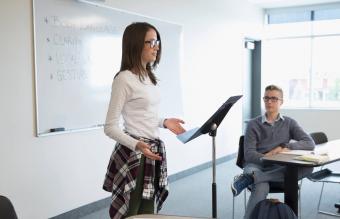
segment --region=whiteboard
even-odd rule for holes
[[[180,78],[180,46],[182,29],[180,25],[159,20],[85,1],[65,0],[33,0],[35,65],[36,126],[37,136],[60,134],[101,128],[104,124],[110,97],[113,78],[120,68],[121,54],[121,39],[125,27],[133,22],[148,22],[155,26],[160,32],[162,41],[162,55],[160,64],[155,73],[159,80],[162,101],[160,108],[160,114],[167,114],[182,115],[182,104]]]

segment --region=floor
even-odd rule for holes
[[[160,214],[200,217],[211,217],[212,213],[211,206],[211,192],[212,170],[213,169],[209,168],[184,178],[178,180],[170,184],[170,194],[163,207]],[[217,166],[216,170],[217,194],[218,192],[217,203],[217,218],[226,219],[232,218],[232,194],[230,189],[230,185],[234,176],[241,173],[241,170],[235,166],[235,159],[224,163]],[[302,201],[302,218],[311,219],[325,219],[338,218],[333,216],[329,216],[317,213],[317,206],[321,189],[321,183],[314,183],[304,178],[301,193]],[[335,212],[334,203],[340,201],[340,185],[329,183],[325,185],[323,200],[320,207],[324,210]],[[242,219],[244,212],[244,196],[241,194],[235,198],[235,219]],[[109,219],[108,212],[108,208],[105,208],[80,218],[83,219]],[[327,167],[340,172],[340,162],[327,166]],[[279,199],[283,202],[283,194],[270,194],[270,197]]]

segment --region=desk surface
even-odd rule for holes
[[[131,216],[125,219],[210,219],[208,218],[203,218],[183,216],[168,215],[152,214],[142,214],[144,215],[139,215]]]
[[[336,140],[330,141],[326,143],[317,145],[315,149],[316,154],[318,151],[327,152],[329,159],[328,161],[321,163],[316,163],[304,161],[296,160],[294,158],[300,155],[286,154],[278,154],[262,158],[263,162],[282,164],[286,165],[303,166],[307,167],[305,166],[313,167],[320,166],[340,160],[340,139]]]

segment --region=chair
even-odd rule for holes
[[[14,208],[11,202],[7,197],[3,196],[0,195],[0,218],[7,219],[17,219],[17,216]]]
[[[322,182],[322,186],[318,203],[318,209],[317,207],[318,212],[324,214],[329,215],[336,216],[340,217],[340,214],[338,214],[326,211],[320,210],[320,208],[324,187],[325,183],[340,183],[340,173],[336,173],[328,169],[323,169],[323,167],[320,168],[322,169],[313,173],[309,176],[307,178],[312,181],[315,182]],[[325,133],[321,132],[313,132],[315,133],[310,133],[310,135],[314,141],[316,145],[316,146],[320,144],[328,142],[328,139]]]
[[[328,142],[328,139],[325,133],[321,132],[312,132],[314,133],[310,133],[311,138],[312,138],[316,145],[317,145]]]
[[[242,135],[239,140],[238,155],[237,153],[236,165],[242,169],[243,171],[244,165],[244,136]],[[282,182],[269,182],[269,193],[284,193],[284,183]],[[299,186],[299,195],[298,193],[299,198],[298,203],[299,201],[299,209],[300,215],[299,213],[299,218],[301,218],[301,207],[300,202],[301,204],[300,195],[300,189],[301,183]],[[244,209],[246,209],[246,203],[247,199],[246,194],[246,190],[244,190]],[[235,197],[233,197],[233,214],[232,218],[234,219],[235,211]]]

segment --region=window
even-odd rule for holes
[[[281,86],[284,91],[284,108],[340,108],[340,18],[340,9],[324,10],[310,10],[307,14],[306,11],[301,12],[300,17],[298,12],[294,12],[294,17],[291,13],[284,12],[268,14],[268,23],[265,28],[265,33],[266,39],[262,41],[262,88],[270,84],[275,84]],[[327,20],[327,16],[332,19]]]
[[[313,60],[311,80],[311,89],[312,93],[311,98],[311,107],[324,107],[329,108],[340,107],[340,59],[339,61],[340,53],[340,36],[329,36],[325,37],[318,37],[314,39],[312,44],[313,50]]]

